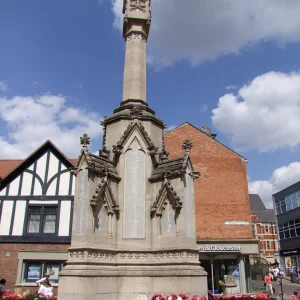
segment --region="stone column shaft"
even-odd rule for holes
[[[123,101],[131,99],[137,99],[146,102],[146,39],[142,32],[130,32],[126,37],[126,44],[125,63],[124,70],[123,93]]]

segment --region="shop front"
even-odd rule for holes
[[[243,242],[221,242],[219,241],[215,243],[198,243],[199,257],[201,265],[208,274],[208,290],[215,294],[226,292],[226,286],[232,287],[229,291],[227,287],[227,293],[248,293],[252,292],[249,255],[258,253],[258,243],[254,240]]]

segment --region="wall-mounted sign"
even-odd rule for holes
[[[280,251],[281,253],[281,255],[295,255],[299,253],[300,252],[299,249],[294,249],[285,251],[284,250]]]
[[[198,246],[199,252],[241,252],[241,246],[233,245],[226,245],[222,246],[214,245],[208,245],[204,246]]]
[[[249,222],[247,221],[225,221],[224,224],[227,225],[249,225]]]

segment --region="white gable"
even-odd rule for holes
[[[41,196],[45,195],[50,196],[70,196],[74,195],[74,188],[73,175],[71,175],[68,168],[51,151],[45,153],[26,169],[15,179],[8,185],[8,196],[28,196],[32,195],[37,196]],[[1,193],[2,196],[6,195],[6,188]]]

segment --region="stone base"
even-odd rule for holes
[[[115,277],[70,277],[64,276],[60,278],[58,299],[63,300],[97,300],[101,299],[120,300],[133,300],[140,295],[146,295],[145,299],[150,300],[154,294],[159,293],[166,296],[172,293],[186,293],[191,296],[194,295],[207,296],[207,281],[206,276],[198,277],[185,276],[183,277],[162,277],[158,276],[154,277],[150,277],[146,276],[142,277],[131,277],[127,276]]]
[[[158,251],[139,252],[93,249],[89,248],[81,249],[69,249],[69,259],[66,265],[60,273],[59,281],[58,300],[97,300],[101,299],[120,300],[132,300],[142,294],[147,295],[144,299],[150,300],[154,294],[159,293],[166,296],[172,293],[185,293],[191,295],[207,296],[207,274],[200,265],[197,250],[185,249]]]

